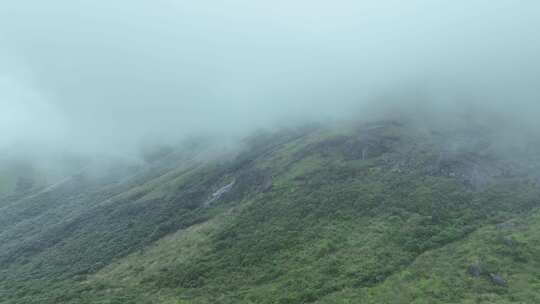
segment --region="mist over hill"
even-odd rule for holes
[[[171,303],[540,303],[540,90],[540,3],[536,1],[404,1],[300,0],[296,1],[198,0],[115,1],[19,0],[0,4],[0,304]]]
[[[493,116],[521,130],[537,129],[540,37],[536,34],[540,5],[533,1],[477,1],[448,3],[416,0],[408,3],[397,1],[275,1],[271,3],[233,0],[216,3],[160,0],[151,4],[140,1],[24,1],[5,2],[0,13],[1,147],[31,151],[57,150],[88,154],[134,154],[142,142],[169,142],[193,135],[211,135],[230,138],[247,136],[256,129],[324,120],[369,118],[372,109],[403,110],[419,117],[469,115],[485,119]]]

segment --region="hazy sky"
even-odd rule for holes
[[[223,0],[219,1],[143,0],[3,0],[0,4],[0,148],[22,145],[29,147],[59,147],[91,152],[107,150],[126,151],[147,138],[171,138],[193,133],[208,132],[222,135],[247,133],[257,127],[309,119],[323,119],[356,115],[386,97],[406,107],[414,105],[399,92],[426,91],[430,103],[441,109],[458,108],[471,101],[478,102],[478,108],[507,114],[510,120],[534,122],[540,113],[540,0],[401,1],[349,0]]]

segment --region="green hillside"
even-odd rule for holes
[[[205,145],[197,145],[164,155],[144,166],[122,169],[122,174],[94,177],[80,174],[51,189],[37,191],[21,197],[6,197],[0,203],[0,303],[426,303],[539,303],[540,298],[540,189],[537,180],[534,149],[513,151],[481,128],[466,127],[452,130],[433,130],[390,121],[345,125],[331,127],[315,126],[272,133],[259,133],[245,140],[243,150],[234,157],[200,157]]]

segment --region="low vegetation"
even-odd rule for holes
[[[201,161],[187,154],[175,159],[170,151],[150,169],[138,169],[130,179],[104,184],[81,180],[75,190],[68,187],[13,201],[1,210],[4,224],[0,233],[0,303],[399,303],[537,303],[540,299],[540,210],[540,190],[534,177],[519,161],[507,158],[486,147],[471,144],[449,148],[448,143],[465,134],[459,130],[441,134],[393,122],[327,128],[318,126],[274,134],[259,134],[247,140],[245,151],[232,160]],[[206,203],[218,189],[231,184],[235,184],[210,205]],[[487,140],[472,134],[471,140]]]

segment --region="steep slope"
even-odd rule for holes
[[[535,226],[540,224],[539,216],[527,216],[540,205],[540,191],[531,166],[525,166],[523,158],[508,158],[496,148],[497,142],[481,129],[435,131],[394,122],[377,123],[334,127],[314,127],[272,134],[259,134],[247,140],[247,148],[234,159],[201,160],[192,153],[149,169],[141,169],[126,180],[91,186],[87,192],[75,191],[62,200],[62,191],[55,189],[44,197],[39,196],[16,201],[2,220],[0,263],[0,298],[6,303],[344,303],[350,302],[375,303],[451,303],[467,301],[533,302],[538,293],[532,288],[522,287],[524,280],[534,280],[537,270]],[[509,220],[526,222],[519,234],[501,236],[495,225]],[[468,273],[470,267],[482,269],[481,274]]]
[[[523,215],[502,223],[483,226],[463,239],[434,250],[429,250],[417,257],[412,264],[388,278],[384,283],[366,290],[347,289],[322,299],[320,303],[341,303],[345,301],[367,303],[538,303],[540,299],[540,235],[538,231],[540,223],[540,213],[536,211],[530,215]]]

